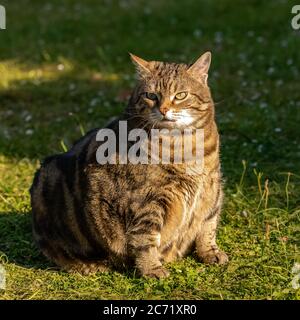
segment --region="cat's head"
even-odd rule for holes
[[[132,60],[136,67],[139,77],[139,82],[133,93],[129,104],[128,111],[130,118],[143,125],[149,124],[152,128],[174,128],[203,127],[214,113],[214,107],[209,88],[207,84],[208,72],[211,61],[211,52],[206,52],[192,65],[169,63],[154,61],[147,61],[132,54],[130,54]]]

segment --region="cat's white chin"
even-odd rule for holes
[[[176,124],[180,126],[187,126],[193,123],[194,119],[193,118],[188,112],[187,110],[182,110],[174,115],[172,111],[170,109],[166,114],[166,118],[167,116],[169,120],[175,120]],[[168,116],[169,111],[170,113]]]
[[[168,110],[164,116],[160,113],[156,112],[156,118],[158,121],[156,125],[156,127],[163,128],[183,128],[187,127],[193,123],[194,121],[193,117],[186,110],[182,110],[179,112],[174,113],[172,110]]]

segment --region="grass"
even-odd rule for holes
[[[184,6],[174,1],[132,1],[57,1],[21,0],[13,2],[3,0],[7,13],[7,30],[0,30],[0,260],[7,274],[7,289],[0,291],[0,299],[300,299],[300,291],[291,286],[293,265],[299,261],[300,223],[300,103],[299,98],[300,34],[292,29],[290,24],[293,1],[198,1],[186,0]],[[86,277],[59,272],[35,249],[31,234],[31,213],[28,190],[40,159],[47,155],[62,151],[85,131],[100,126],[123,109],[128,93],[134,84],[134,71],[127,54],[128,50],[148,59],[190,62],[206,50],[211,50],[213,54],[210,83],[217,106],[217,119],[222,139],[222,161],[226,197],[218,239],[219,245],[230,255],[230,264],[224,267],[202,265],[192,256],[177,263],[170,264],[171,275],[168,279],[159,281],[135,277],[134,272],[124,274],[113,272]]]

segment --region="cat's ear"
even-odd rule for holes
[[[191,76],[205,85],[207,85],[208,72],[211,62],[211,52],[208,51],[198,58],[198,60],[188,68],[188,72]]]
[[[137,70],[139,75],[143,77],[151,72],[150,69],[150,63],[147,61],[131,53],[129,53],[131,59]]]

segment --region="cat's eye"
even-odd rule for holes
[[[186,98],[188,94],[187,92],[180,92],[176,94],[175,97],[176,100],[182,100]]]
[[[158,97],[155,93],[151,92],[145,92],[145,97],[150,100],[154,100],[152,101],[158,100]]]

